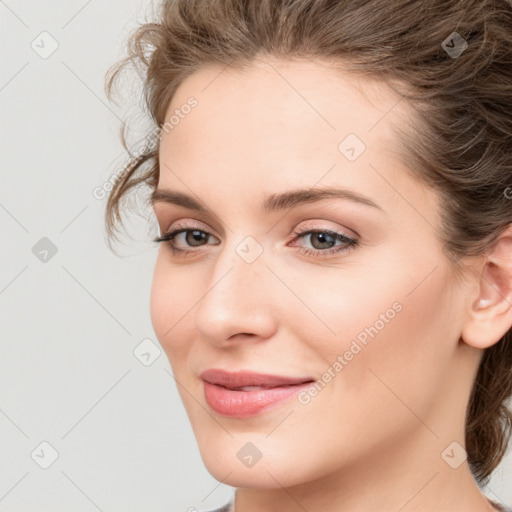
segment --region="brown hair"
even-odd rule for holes
[[[385,82],[415,108],[415,136],[402,133],[403,157],[415,176],[439,192],[442,202],[444,248],[455,260],[463,255],[482,255],[512,221],[512,7],[506,0],[174,0],[161,2],[156,21],[140,25],[128,38],[128,55],[107,72],[106,91],[110,100],[121,71],[132,65],[144,79],[144,98],[153,122],[161,129],[170,102],[177,88],[189,75],[207,65],[247,67],[259,55],[285,58],[309,58],[347,65],[356,73]],[[512,393],[512,328],[501,340],[484,352],[471,393],[466,415],[466,447],[470,468],[480,485],[486,484],[505,454],[512,430],[512,414],[506,404]],[[156,146],[147,146],[141,154],[131,160],[115,184],[107,201],[105,223],[108,236],[116,238],[116,223],[121,222],[121,203],[129,191],[144,183],[152,191],[159,182],[158,141]],[[131,155],[126,143],[124,123],[121,134],[123,145]],[[464,50],[458,56],[449,50]]]

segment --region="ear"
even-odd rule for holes
[[[512,327],[512,223],[500,236],[486,254],[482,256],[481,270],[476,278],[477,282],[475,297],[471,297],[468,314],[461,333],[462,340],[469,345],[478,348],[484,349],[498,342]]]

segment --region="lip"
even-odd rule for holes
[[[281,404],[311,384],[315,380],[310,377],[293,377],[264,374],[246,371],[230,372],[218,369],[212,369],[202,372],[200,376],[204,384],[204,398],[212,410],[222,415],[232,417],[244,417],[253,416]],[[248,390],[236,389],[250,386],[258,387],[258,389]]]
[[[273,388],[281,386],[301,384],[309,381],[314,381],[313,377],[291,377],[257,373],[249,371],[245,371],[231,372],[220,369],[209,369],[201,373],[200,376],[204,381],[217,385],[232,389],[239,387],[250,386],[260,386],[266,388]]]

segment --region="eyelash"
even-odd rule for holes
[[[341,233],[325,229],[323,230],[306,230],[301,232],[293,231],[297,236],[294,240],[298,238],[303,238],[308,235],[321,233],[329,235],[336,241],[344,242],[346,245],[336,246],[325,250],[319,249],[299,248],[302,253],[308,256],[320,257],[326,257],[334,254],[352,250],[359,244],[358,240],[349,237]],[[199,251],[182,249],[175,246],[173,242],[175,236],[183,232],[198,231],[207,235],[212,236],[209,232],[190,226],[178,226],[174,229],[161,236],[154,239],[154,241],[159,243],[164,242],[171,250],[173,254],[179,254],[184,256],[190,253],[194,253]]]

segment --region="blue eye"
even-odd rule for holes
[[[327,256],[336,253],[349,250],[355,247],[358,243],[358,241],[341,233],[329,230],[308,230],[300,232],[294,232],[300,240],[301,239],[310,236],[310,244],[314,239],[320,245],[326,244],[330,246],[326,248],[315,248],[313,244],[313,249],[305,248],[301,248],[302,252],[307,255],[311,255],[319,257]],[[341,242],[341,245],[333,245],[337,242]]]
[[[313,248],[299,247],[299,251],[308,256],[323,257],[349,250],[358,246],[358,241],[344,234],[329,230],[319,230],[308,230],[300,232],[294,232],[297,236],[292,242],[298,239],[304,239],[309,236]],[[199,247],[207,244],[208,238],[214,236],[206,231],[186,226],[178,226],[178,227],[153,240],[156,242],[164,242],[171,250],[173,254],[180,255],[185,255],[202,251],[203,250],[183,249],[176,245],[175,240],[180,234],[185,234],[184,241],[188,247]],[[329,247],[315,247],[314,245],[326,245]],[[334,245],[339,241],[342,245]]]

